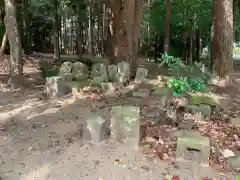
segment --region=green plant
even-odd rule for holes
[[[183,94],[185,92],[207,92],[208,90],[207,86],[204,80],[200,77],[188,77],[179,76],[175,77],[172,77],[169,82],[168,86],[172,89],[173,93],[173,96],[179,96]]]
[[[168,86],[172,89],[173,93],[173,96],[179,96],[184,93],[184,92],[188,90],[189,86],[188,82],[187,77],[177,76],[179,77],[174,77],[170,79]]]
[[[157,58],[157,60],[160,64],[159,63],[159,67],[164,67],[171,71],[176,71],[174,72],[178,71],[185,66],[182,62],[180,58],[172,56],[169,56],[166,52],[165,54],[161,54],[161,58]]]
[[[208,90],[205,80],[201,77],[189,77],[188,80],[189,89],[192,91],[205,92],[209,91]]]

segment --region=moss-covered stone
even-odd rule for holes
[[[190,104],[195,105],[205,104],[207,105],[214,106],[218,106],[220,105],[211,98],[212,97],[206,96],[191,96],[190,100]]]

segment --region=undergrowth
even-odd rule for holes
[[[199,63],[195,63],[192,65],[187,65],[182,62],[181,59],[176,57],[170,56],[166,54],[162,54],[161,58],[157,60],[160,62],[159,66],[162,67],[167,68],[172,74],[176,73],[187,72],[190,74],[187,76],[177,75],[173,75],[170,79],[168,83],[168,87],[172,89],[173,95],[174,96],[179,96],[186,92],[208,92],[207,81],[211,76],[211,75],[205,68],[203,71],[203,64]]]

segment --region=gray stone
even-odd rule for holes
[[[188,106],[188,102],[189,103],[187,98],[183,97],[184,98],[178,98],[177,102],[177,106],[178,108],[182,108],[183,107],[184,108]]]
[[[102,63],[97,63],[93,65],[92,70],[92,84],[95,85],[101,85],[101,83],[108,82],[108,77],[107,72],[106,65],[105,65]]]
[[[61,67],[59,71],[59,74],[57,74],[65,80],[71,80],[72,76],[72,73],[71,73],[73,66],[72,62],[68,61],[66,62],[64,62]]]
[[[236,117],[231,119],[231,124],[234,126],[232,127],[240,128],[240,117]]]
[[[135,81],[140,82],[146,80],[148,74],[148,70],[145,68],[137,68],[135,79]]]
[[[109,81],[114,82],[116,82],[117,81],[117,77],[118,69],[117,65],[109,65],[108,68],[108,77]]]
[[[195,112],[194,115],[194,120],[199,122],[200,121],[204,121],[205,119],[205,118],[202,112]]]
[[[211,110],[211,106],[209,105],[203,104],[199,104],[201,105],[188,105],[186,108],[188,112],[190,111],[195,114],[196,118],[197,116],[200,117],[201,114],[202,118],[200,118],[201,119],[206,119],[210,120],[212,111]],[[199,120],[199,117],[198,119]]]
[[[118,70],[116,82],[120,84],[123,84],[129,81],[130,79],[130,64],[127,62],[121,62],[117,64]]]
[[[139,144],[140,140],[140,109],[139,107],[127,106],[116,106],[112,108],[111,113],[111,127],[112,135],[115,139],[123,141],[129,145],[129,146],[137,148]]]
[[[89,72],[87,65],[81,62],[75,62],[73,65],[72,73],[73,77],[74,78],[78,81],[86,81],[88,80],[88,76]]]
[[[210,147],[210,141],[208,137],[201,136],[199,132],[195,131],[182,131],[181,135],[178,139],[176,153],[176,160],[184,160],[184,154],[187,153],[188,149],[193,149],[198,151],[202,154],[198,157],[202,158],[200,160],[200,163],[204,166],[209,166]]]
[[[107,135],[108,131],[107,122],[102,117],[98,116],[93,116],[89,118],[86,123],[87,123],[85,129],[84,127],[83,139],[86,140],[90,140],[94,142],[99,142],[105,139]]]
[[[221,153],[221,155],[225,158],[227,158],[235,156],[235,153],[229,149],[224,149]]]
[[[231,170],[239,171],[240,169],[240,156],[236,156],[232,157],[229,157],[228,160],[228,165]]]
[[[160,101],[159,108],[161,108],[163,110],[167,108],[168,108],[168,106],[172,103],[172,99],[171,90],[169,88],[165,87],[156,87],[152,93],[154,95],[160,97]]]
[[[134,92],[133,91],[133,96],[136,97],[144,98],[149,96],[150,90],[148,89],[139,89],[138,91]]]
[[[166,115],[167,117],[174,121],[177,121],[177,117],[176,110],[175,111],[174,107],[170,106],[167,108]]]
[[[117,89],[117,87],[116,83],[103,83],[101,84],[102,90],[104,93],[115,93]]]
[[[66,94],[68,94],[72,92],[72,90],[69,86],[63,79],[63,77],[55,76],[51,76],[53,77],[47,77],[46,79],[45,90],[48,98],[49,96],[51,98],[56,97],[60,97]]]
[[[128,84],[130,85],[121,88],[119,89],[119,93],[122,95],[126,95],[131,93],[137,88],[138,84]],[[121,87],[121,85],[119,86]]]

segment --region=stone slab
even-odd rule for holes
[[[176,160],[184,160],[184,155],[188,150],[189,148],[192,149],[199,151],[201,160],[200,161],[201,165],[205,166],[209,166],[210,147],[210,141],[208,137],[201,136],[199,132],[195,131],[182,131],[182,132],[179,138],[178,138],[176,154]]]
[[[116,106],[112,108],[111,113],[111,129],[112,137],[117,140],[125,142],[126,144],[135,148],[137,148],[139,144],[140,140],[140,109],[139,107],[129,106]]]
[[[90,140],[94,142],[100,142],[104,140],[106,138],[108,130],[107,123],[107,121],[101,117],[99,116],[93,116],[89,118],[88,118],[86,122],[86,125],[84,129],[83,138],[85,140]]]

